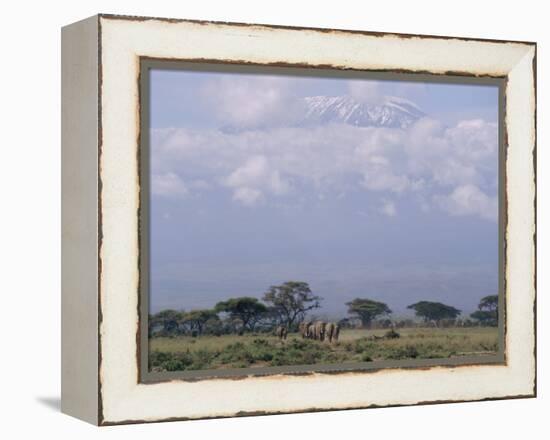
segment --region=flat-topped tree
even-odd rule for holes
[[[179,324],[184,313],[183,311],[179,311],[171,309],[166,309],[150,316],[149,320],[150,319],[149,323],[151,330],[157,326],[161,326],[163,333],[168,334],[176,333],[179,328]]]
[[[189,325],[191,331],[195,332],[199,335],[202,334],[206,323],[211,320],[219,320],[219,319],[215,310],[207,309],[203,309],[199,310],[193,310],[183,314],[182,319],[182,323]]]
[[[370,328],[372,321],[376,318],[380,316],[388,315],[392,313],[391,309],[385,303],[365,298],[356,298],[353,300],[345,304],[348,306],[348,313],[353,316],[360,319],[362,326],[366,328]]]
[[[232,319],[237,319],[242,322],[243,330],[253,331],[256,324],[267,310],[266,305],[262,304],[257,298],[251,297],[237,297],[235,298],[231,298],[225,301],[219,302],[216,304],[215,309],[218,312],[224,312],[229,314]]]
[[[320,307],[321,297],[313,294],[307,282],[298,281],[289,281],[277,286],[271,286],[267,292],[263,295],[263,300],[279,310],[284,324],[290,329],[305,317],[305,314],[309,311]]]
[[[498,295],[490,295],[482,298],[479,303],[478,310],[471,314],[470,317],[479,321],[482,325],[496,326],[498,323]]]
[[[498,295],[490,295],[482,298],[479,303],[478,307],[480,310],[493,311],[497,311],[498,309]]]
[[[456,319],[462,311],[451,306],[439,302],[421,301],[410,305],[406,308],[414,310],[416,315],[424,320],[424,322],[429,322],[433,321],[437,324],[444,319]]]

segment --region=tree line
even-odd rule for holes
[[[264,293],[261,299],[246,296],[230,298],[219,302],[211,309],[201,309],[186,311],[164,310],[149,316],[149,335],[165,335],[188,334],[195,336],[206,334],[220,335],[225,334],[242,334],[246,332],[268,332],[281,326],[290,331],[297,331],[299,326],[305,319],[307,314],[321,306],[322,298],[311,291],[308,283],[300,281],[289,281],[280,285],[272,286]],[[339,321],[340,327],[356,327],[358,323],[362,328],[371,328],[374,322],[383,318],[392,326],[396,323],[388,319],[393,312],[385,303],[366,298],[356,298],[346,304],[349,316]],[[430,301],[420,301],[407,307],[415,312],[416,317],[428,325],[438,326],[445,322],[457,323],[457,319],[461,314],[461,310],[442,303]],[[477,325],[496,326],[498,322],[498,295],[491,295],[482,298],[478,306],[478,310],[470,315]]]

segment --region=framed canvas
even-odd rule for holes
[[[99,15],[62,28],[62,411],[99,425],[529,397],[536,396],[536,215],[536,48],[535,43],[104,15]]]

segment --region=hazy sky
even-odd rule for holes
[[[345,316],[345,302],[359,296],[385,301],[397,314],[403,314],[407,305],[420,299],[443,301],[471,313],[482,296],[498,293],[498,88],[489,86],[387,82],[368,80],[153,70],[151,78],[151,311],[164,308],[189,309],[212,307],[217,301],[233,296],[261,296],[268,286],[290,280],[308,281],[313,291],[324,298],[320,315]],[[407,128],[359,127],[342,123],[303,124],[305,96],[350,96],[358,103],[383,106],[391,96],[410,100],[426,114]]]

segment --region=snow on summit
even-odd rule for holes
[[[375,126],[397,128],[406,128],[425,115],[414,102],[401,98],[387,96],[381,104],[371,104],[361,102],[350,96],[314,96],[304,98],[306,105],[305,121],[307,124],[339,122],[359,126]]]

